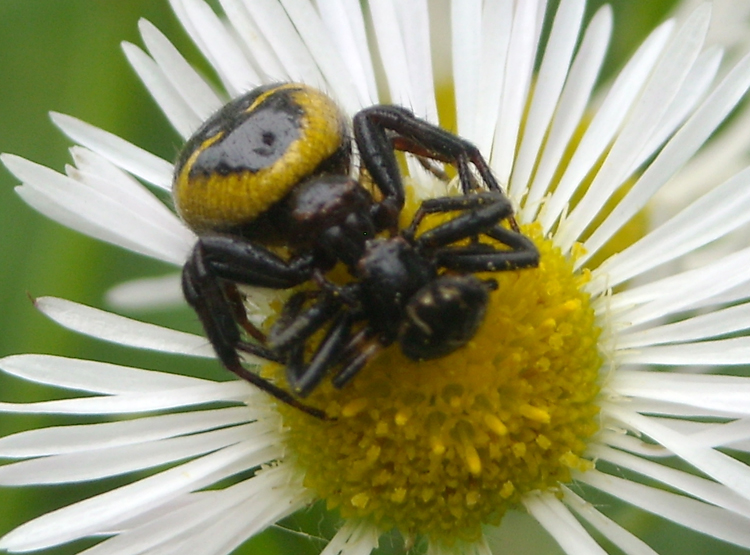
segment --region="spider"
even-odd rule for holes
[[[317,417],[327,418],[324,412],[302,402],[330,371],[334,386],[342,387],[383,348],[397,341],[406,356],[418,360],[440,357],[468,343],[481,323],[495,280],[478,278],[472,274],[537,267],[540,255],[532,242],[518,230],[509,199],[503,193],[482,156],[471,143],[421,119],[399,105],[377,105],[360,110],[350,122],[327,94],[297,82],[261,86],[226,105],[201,126],[187,143],[176,164],[173,196],[178,213],[199,238],[183,269],[182,286],[186,300],[195,311],[220,361],[227,369],[284,402]],[[455,165],[463,194],[423,201],[409,226],[400,230],[398,219],[406,200],[395,150],[415,154],[429,169],[431,160]],[[248,321],[237,285],[290,289],[310,281],[318,288],[292,294],[268,337]],[[242,363],[242,352],[285,364],[290,391],[248,370]],[[426,214],[456,212],[457,216],[417,236],[417,228]],[[342,286],[329,282],[324,273],[343,262],[354,280]],[[352,153],[351,126],[361,168],[359,181],[351,177]],[[313,333],[325,329],[324,339],[306,356]],[[479,189],[469,165],[474,166],[485,188]],[[505,247],[479,242],[479,236],[487,236]],[[275,248],[282,246],[292,254],[281,256]],[[361,183],[372,183],[373,194]],[[243,340],[242,328],[253,341]]]

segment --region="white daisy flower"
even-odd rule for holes
[[[750,548],[750,470],[738,457],[750,448],[750,379],[731,375],[733,368],[750,363],[750,248],[742,247],[702,267],[654,279],[651,271],[725,237],[750,220],[750,167],[721,182],[705,183],[707,193],[653,231],[639,236],[631,223],[657,191],[679,173],[740,102],[750,86],[750,55],[717,80],[722,50],[704,46],[712,7],[703,3],[682,21],[667,21],[652,32],[607,89],[592,97],[612,29],[611,9],[606,5],[583,27],[584,0],[561,0],[544,51],[539,53],[546,1],[459,1],[451,3],[450,30],[457,133],[477,144],[518,209],[516,218],[541,251],[540,267],[522,272],[500,272],[485,321],[469,346],[435,361],[414,363],[393,348],[384,352],[340,392],[324,384],[308,400],[337,419],[323,421],[282,405],[242,381],[217,382],[89,361],[37,355],[10,356],[0,361],[5,373],[87,395],[27,404],[0,403],[2,412],[110,417],[111,422],[36,429],[0,439],[0,456],[19,460],[0,468],[1,485],[80,483],[154,469],[148,476],[36,518],[0,538],[0,548],[13,553],[45,549],[88,537],[105,538],[85,554],[225,554],[267,527],[321,498],[344,520],[324,554],[370,553],[381,535],[396,528],[408,543],[423,538],[429,553],[489,553],[506,516],[526,512],[570,554],[603,553],[599,538],[631,555],[654,551],[587,498],[597,491],[721,541]],[[201,0],[171,0],[178,18],[215,70],[225,92],[217,93],[156,28],[143,20],[141,30],[146,50],[125,43],[126,55],[183,140],[226,102],[262,83],[294,80],[326,90],[348,114],[387,99],[437,124],[440,110],[435,94],[427,2],[223,0],[224,18]],[[171,189],[173,164],[72,117],[55,114],[54,122],[79,145],[72,149],[75,165],[64,175],[9,154],[1,159],[22,184],[18,194],[41,213],[89,235],[180,267],[197,238],[146,188]],[[159,327],[56,298],[40,298],[37,308],[66,327],[115,343],[194,357],[213,356],[205,338]],[[172,277],[132,284],[117,294],[151,303],[176,298],[179,285]],[[410,185],[417,200],[446,194],[446,185],[409,160]],[[273,312],[275,295],[260,291],[249,296],[250,317],[261,321]]]

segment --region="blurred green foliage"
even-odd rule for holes
[[[136,25],[141,16],[155,23],[194,63],[203,64],[164,0],[2,0],[0,10],[0,152],[15,153],[60,171],[69,160],[69,142],[51,123],[46,112],[52,110],[71,114],[123,137],[167,159],[173,159],[181,144],[126,62],[119,45],[124,40],[141,44]],[[0,168],[0,356],[28,352],[88,358],[140,367],[224,376],[215,366],[119,348],[74,334],[54,324],[34,310],[28,296],[53,295],[96,306],[103,306],[103,293],[114,284],[132,278],[163,274],[174,269],[84,237],[40,216],[24,205],[14,193],[15,179]],[[10,489],[0,490],[0,535],[39,514],[113,486],[111,482],[78,487]],[[663,19],[675,0],[613,0],[616,28],[608,67],[616,68],[652,27]],[[635,512],[624,516],[662,553],[698,554],[716,551],[716,544],[694,533],[685,534],[671,526],[662,529],[663,522]],[[243,548],[246,553],[313,553],[320,549],[320,543],[273,531]],[[0,375],[0,398],[4,401],[42,400],[57,393]],[[0,435],[53,423],[69,423],[70,419],[4,416],[0,421]],[[194,315],[185,309],[145,316],[159,323],[197,331]],[[327,529],[317,511],[297,517],[314,531]],[[78,552],[81,544],[54,551],[61,554]],[[511,550],[524,553],[530,546],[522,542]],[[589,2],[589,17],[603,1]],[[611,499],[601,501],[622,512]],[[740,553],[720,545],[721,552]]]

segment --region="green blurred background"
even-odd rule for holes
[[[126,63],[119,44],[123,39],[141,45],[136,26],[141,16],[155,23],[194,63],[203,64],[164,0],[0,0],[0,151],[18,154],[61,171],[70,160],[67,150],[71,143],[51,124],[47,114],[50,110],[71,114],[110,131],[168,159],[173,159],[181,144]],[[88,358],[140,367],[191,373],[216,378],[225,377],[213,363],[189,361],[119,348],[69,332],[47,320],[33,309],[28,296],[53,295],[96,306],[104,306],[103,295],[112,285],[131,278],[160,275],[174,269],[84,237],[46,220],[24,205],[14,193],[15,179],[0,167],[0,356],[29,352]],[[0,535],[34,516],[123,482],[118,480],[86,487],[0,489]],[[614,0],[616,30],[610,56],[610,68],[617,67],[651,28],[665,17],[675,0]],[[746,552],[711,541],[639,513],[626,513],[621,516],[661,553],[689,554]],[[318,552],[320,544],[313,541],[296,541],[291,534],[275,531],[255,540],[241,552],[254,553]],[[0,375],[0,399],[4,401],[42,400],[60,394]],[[0,434],[56,423],[71,423],[71,419],[1,416]],[[185,329],[198,330],[194,317],[186,308],[167,312],[134,316]],[[539,533],[531,532],[531,540],[506,538],[507,553],[524,553]],[[314,512],[305,516],[315,531],[328,528]],[[80,544],[60,549],[54,553],[75,553],[85,546]],[[623,511],[610,499],[601,500],[617,512]],[[589,15],[603,2],[589,2]]]

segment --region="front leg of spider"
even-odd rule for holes
[[[263,345],[243,342],[238,327],[234,293],[227,293],[227,287],[232,288],[234,283],[277,288],[290,288],[309,278],[312,261],[305,258],[298,258],[288,263],[259,246],[227,236],[205,236],[199,239],[183,269],[182,286],[185,298],[197,314],[218,357],[225,367],[240,377],[280,400],[313,416],[326,419],[326,415],[321,411],[303,404],[290,393],[245,368],[238,353],[238,349],[271,361],[280,361],[279,356]]]
[[[452,164],[456,167],[464,195],[477,188],[469,166],[473,164],[488,190],[500,192],[500,187],[477,147],[468,141],[424,120],[417,118],[410,110],[394,105],[379,105],[363,109],[353,118],[353,131],[363,164],[383,194],[382,209],[392,212],[392,206],[397,205],[399,212],[404,202],[403,185],[398,168],[394,150],[408,152],[421,157]],[[508,218],[513,229],[519,230],[511,213]]]

